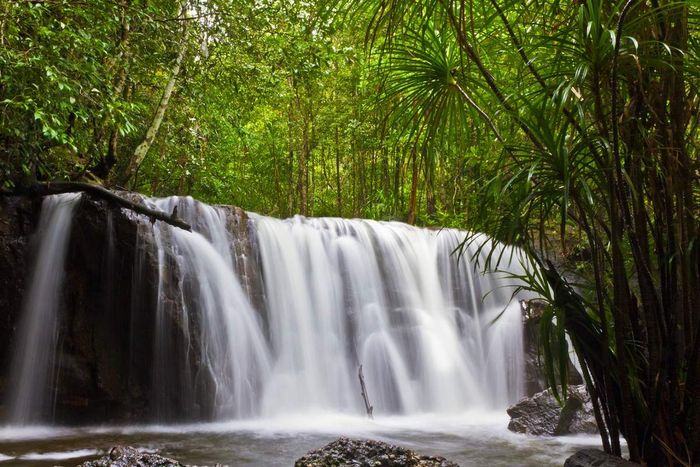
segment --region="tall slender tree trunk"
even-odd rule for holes
[[[288,159],[288,163],[287,182],[288,186],[287,209],[287,215],[291,215],[294,211],[294,150],[293,127],[293,102],[290,100],[288,108]]]
[[[128,70],[130,55],[129,47],[130,27],[129,19],[127,14],[132,0],[126,0],[122,5],[122,10],[120,24],[120,30],[118,46],[121,50],[120,59],[120,69],[118,78],[114,88],[114,96],[118,96],[126,100],[129,98],[129,87],[127,86]],[[118,144],[119,132],[117,126],[112,124],[106,154],[100,159],[92,171],[98,177],[104,179],[108,178],[118,158]],[[102,127],[106,126],[106,116],[102,123]],[[97,137],[94,142],[97,143]]]
[[[409,206],[407,218],[407,223],[412,225],[415,224],[416,218],[417,197],[418,177],[418,171],[417,152],[415,146],[411,151],[411,159],[412,171],[411,188],[409,202]]]
[[[353,133],[352,137],[352,141],[350,145],[351,155],[351,163],[352,171],[351,175],[352,181],[351,197],[352,203],[352,215],[357,218],[358,214],[358,191],[357,187],[358,171],[357,158],[355,146],[355,134]]]
[[[125,184],[134,177],[138,169],[145,159],[157,135],[164,118],[167,109],[178,77],[180,73],[181,67],[187,48],[187,27],[188,21],[182,21],[182,26],[180,42],[177,56],[171,70],[169,79],[163,91],[161,99],[148,129],[143,140],[136,148],[124,175],[124,182]],[[180,5],[179,18],[185,11],[185,1]]]
[[[394,215],[396,215],[403,210],[403,196],[402,183],[403,155],[404,151],[403,148],[395,148],[394,151],[393,197],[394,205]]]
[[[335,132],[335,171],[336,191],[337,213],[338,217],[342,217],[342,195],[341,186],[340,163],[340,153],[339,130],[336,125]]]
[[[298,83],[295,82],[295,92],[297,111],[302,115],[302,143],[298,158],[297,189],[299,196],[299,214],[306,215],[308,208],[308,170],[307,163],[310,150],[309,133],[309,120],[302,103],[298,87]]]
[[[425,181],[426,203],[426,212],[429,218],[434,219],[436,214],[435,179],[435,170],[434,163],[430,165],[427,155],[427,147],[422,150],[425,169]]]
[[[390,186],[389,163],[389,149],[385,140],[382,138],[382,153],[382,159],[381,163],[382,167],[382,192],[385,203],[389,199],[390,193]]]

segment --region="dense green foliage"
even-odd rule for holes
[[[188,194],[210,202],[229,203],[270,215],[330,215],[404,219],[411,223],[465,226],[526,249],[541,268],[526,280],[548,300],[545,349],[553,377],[558,356],[566,353],[565,331],[583,363],[606,450],[620,453],[619,435],[626,437],[632,457],[656,465],[700,463],[700,359],[700,220],[699,205],[700,5],[697,1],[507,0],[464,1],[446,0],[347,0],[343,2],[286,1],[164,0],[45,1],[0,3],[0,170],[4,189],[18,189],[37,180],[84,179],[158,195]],[[572,269],[581,285],[573,290],[561,269]]]
[[[503,150],[488,153],[494,162],[475,195],[481,204],[468,218],[468,225],[526,250],[538,267],[524,277],[530,289],[539,292],[548,305],[541,321],[547,367],[553,383],[558,372],[565,389],[567,333],[582,364],[606,450],[620,455],[620,434],[626,438],[631,458],[653,465],[694,465],[700,462],[700,358],[700,247],[698,135],[700,92],[700,3],[684,1],[639,1],[605,2],[598,0],[572,2],[512,0],[475,2],[432,0],[418,2],[359,0],[349,2],[349,8],[370,15],[369,36],[402,100],[392,111],[413,124],[414,134],[431,162],[441,157],[432,147],[444,140],[459,141],[475,120],[490,130]],[[572,287],[563,269],[574,266],[579,288]],[[491,267],[498,267],[498,258],[491,258]]]
[[[209,202],[228,203],[272,215],[312,214],[408,219],[437,224],[460,223],[471,199],[469,192],[480,164],[467,162],[469,154],[490,152],[490,144],[478,144],[484,132],[476,126],[458,150],[443,146],[440,161],[429,165],[404,127],[389,119],[390,100],[400,98],[398,87],[382,98],[382,77],[364,48],[364,29],[345,27],[315,2],[293,1],[230,2],[219,0],[176,1],[98,0],[90,3],[54,0],[37,2],[3,1],[0,21],[0,172],[6,190],[37,180],[87,180],[134,189],[153,195],[188,194]],[[135,153],[148,134],[170,79],[175,84],[152,143],[142,160]],[[182,51],[182,67],[173,72]]]

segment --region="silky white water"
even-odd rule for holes
[[[321,417],[329,414],[362,415],[365,411],[357,374],[362,364],[369,400],[377,416],[434,414],[447,416],[465,412],[502,410],[522,394],[523,379],[522,318],[507,278],[475,268],[475,251],[467,251],[459,258],[454,252],[467,233],[453,229],[427,230],[395,222],[296,217],[285,221],[252,214],[246,240],[233,230],[230,209],[202,204],[188,197],[145,200],[150,206],[178,215],[193,226],[192,232],[139,218],[139,242],[147,242],[157,258],[158,278],[153,349],[151,401],[153,421],[290,419]],[[38,260],[27,297],[15,360],[16,390],[10,405],[14,424],[51,420],[44,407],[50,399],[60,306],[63,263],[68,246],[72,207],[77,199],[76,194],[45,198],[40,223]],[[260,300],[251,300],[252,285],[242,279],[252,271],[259,276]],[[504,248],[487,243],[480,254]],[[243,240],[250,242],[252,252],[240,249]],[[510,267],[516,273],[519,267],[515,259]]]
[[[452,253],[466,234],[455,230],[431,231],[402,224],[359,220],[294,218],[284,221],[255,215],[254,222],[261,257],[272,362],[271,377],[262,396],[260,413],[269,416],[292,412],[337,411],[356,413],[364,411],[358,388],[357,368],[362,363],[370,401],[378,413],[414,414],[421,412],[453,413],[470,409],[502,408],[520,396],[522,368],[521,316],[517,306],[509,305],[511,293],[497,288],[505,284],[494,275],[480,275],[465,255],[459,263]],[[503,317],[492,324],[492,320],[507,307]],[[484,299],[483,293],[494,292]]]
[[[59,318],[60,300],[64,279],[64,264],[68,248],[73,211],[80,198],[79,194],[71,193],[49,196],[43,200],[41,214],[35,240],[38,246],[34,259],[29,286],[24,298],[23,308],[18,329],[10,377],[11,384],[9,392],[9,422],[15,425],[23,425],[44,421],[45,413],[52,403],[51,391],[54,385],[56,374],[56,348],[59,338]]]
[[[211,412],[213,419],[267,418],[301,414],[342,413],[359,414],[364,412],[357,372],[362,364],[369,397],[376,414],[454,413],[469,410],[503,408],[522,394],[522,335],[520,310],[503,278],[475,270],[469,250],[460,259],[452,254],[467,233],[449,229],[434,231],[401,224],[360,220],[295,218],[282,220],[252,214],[251,233],[256,249],[253,260],[262,278],[263,302],[254,310],[241,285],[234,257],[236,248],[225,211],[183,197],[153,200],[153,205],[167,212],[174,211],[193,225],[195,234],[158,223],[154,226],[161,267],[159,287],[176,288],[179,303],[169,313],[198,313],[202,324],[197,341],[205,358],[198,375],[179,375],[180,391],[193,394],[209,380],[214,380]],[[156,339],[157,368],[167,368],[172,350]],[[179,271],[177,282],[170,279],[174,265]],[[159,292],[172,297],[172,290]],[[158,316],[169,311],[158,308]]]

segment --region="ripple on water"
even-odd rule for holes
[[[80,449],[76,450],[51,452],[31,452],[20,456],[19,459],[26,460],[35,460],[39,461],[48,460],[62,460],[79,458],[91,456],[95,456],[101,453],[101,451],[94,449]]]
[[[217,463],[239,466],[288,466],[311,449],[316,449],[341,436],[356,438],[369,438],[403,446],[423,454],[443,456],[465,467],[476,466],[504,466],[517,465],[527,467],[561,466],[565,458],[581,447],[600,445],[597,436],[581,436],[558,438],[536,437],[511,433],[505,428],[508,419],[501,414],[470,413],[449,417],[429,415],[406,417],[378,417],[372,421],[362,417],[333,414],[319,414],[273,419],[201,424],[145,426],[99,426],[79,428],[61,428],[39,427],[16,429],[0,429],[0,441],[2,445],[1,464],[22,467],[51,467],[59,460],[97,457],[114,445],[124,444],[197,465],[213,465]]]

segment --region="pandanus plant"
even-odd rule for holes
[[[487,167],[487,175],[474,182],[474,207],[468,214],[468,228],[485,232],[500,241],[519,246],[539,267],[521,278],[548,302],[542,325],[543,349],[551,385],[566,390],[566,359],[569,339],[578,356],[593,403],[605,451],[621,455],[620,436],[626,440],[631,459],[653,465],[693,465],[700,462],[700,194],[699,171],[700,1],[639,0],[562,2],[557,0],[349,0],[331,9],[340,18],[360,18],[365,22],[368,50],[374,55],[381,95],[392,107],[392,122],[403,125],[428,167],[441,152],[434,150],[446,141],[458,147],[473,127],[483,128],[484,147],[499,148],[468,162]],[[492,258],[491,267],[498,267],[498,258]],[[576,287],[566,277],[577,277]],[[574,266],[573,276],[564,272]]]

